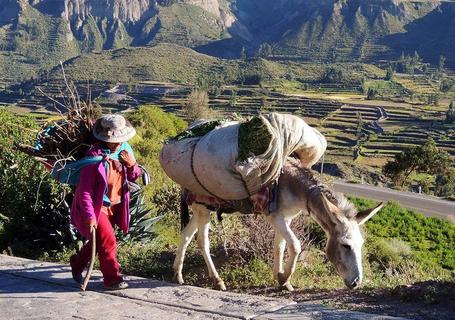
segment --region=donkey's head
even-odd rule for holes
[[[327,257],[333,264],[338,273],[342,276],[346,286],[352,289],[360,285],[363,276],[362,259],[362,246],[364,242],[360,227],[382,208],[383,204],[379,204],[377,207],[359,212],[355,208],[344,196],[337,194],[331,194],[333,198],[331,202],[322,191],[319,196],[315,199],[312,213],[327,234],[328,238],[326,249],[326,253]]]

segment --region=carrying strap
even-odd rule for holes
[[[111,153],[110,149],[102,149],[104,155],[94,156],[88,156],[76,161],[57,161],[54,163],[47,164],[52,167],[50,171],[51,177],[61,183],[72,185],[78,185],[80,177],[80,172],[84,166],[100,163],[104,159],[105,161],[104,166],[108,171],[108,165],[106,157],[115,160],[120,160],[119,155],[121,151],[125,150],[133,156],[133,151],[130,145],[125,141],[115,153]],[[108,172],[106,171],[106,177]]]
[[[127,142],[123,142],[119,148],[116,152],[112,153],[110,149],[102,149],[103,154],[102,159],[105,170],[106,179],[108,178],[109,170],[109,159],[116,161],[120,161],[120,153],[125,150],[131,155],[133,155],[133,151],[131,147]],[[112,203],[108,195],[108,184],[106,184],[105,190],[103,196],[103,206],[108,207],[110,207]]]

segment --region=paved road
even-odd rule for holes
[[[443,200],[433,197],[415,193],[405,192],[363,184],[353,184],[342,181],[336,181],[334,184],[334,189],[339,192],[356,196],[382,201],[393,201],[397,202],[403,207],[414,210],[428,216],[430,216],[448,219],[455,223],[455,202]]]
[[[164,282],[136,277],[127,277],[130,284],[128,289],[111,292],[102,290],[100,273],[95,271],[86,292],[81,292],[72,280],[69,267],[61,264],[48,263],[12,257],[0,254],[0,320],[24,319],[49,320],[72,319],[104,319],[108,320],[125,319],[143,320],[148,319],[171,320],[175,319],[216,320],[242,319],[275,320],[293,319],[304,320],[394,320],[404,319],[363,313],[338,310],[311,303],[295,303],[290,300],[217,291],[196,287],[176,285]]]

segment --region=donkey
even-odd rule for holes
[[[296,159],[288,158],[283,168],[283,172],[278,181],[278,198],[277,209],[264,217],[271,225],[275,231],[273,275],[275,279],[282,288],[292,291],[291,276],[295,270],[298,257],[301,251],[301,245],[298,239],[290,228],[293,218],[303,213],[309,214],[324,230],[328,238],[326,249],[326,256],[333,264],[337,272],[343,279],[346,286],[351,289],[361,285],[363,273],[361,249],[364,242],[360,227],[383,207],[382,203],[374,208],[359,212],[355,208],[343,195],[333,192],[325,185],[319,182],[311,170],[305,167]],[[226,286],[216,270],[209,251],[209,241],[210,211],[204,204],[191,204],[193,214],[187,225],[182,231],[180,244],[178,248],[173,267],[174,271],[174,278],[180,285],[184,283],[182,272],[185,252],[195,233],[199,231],[197,239],[198,244],[208,268],[209,275],[213,281],[215,289],[226,290]],[[289,257],[287,262],[283,265],[285,245],[287,245]]]

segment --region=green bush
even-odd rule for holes
[[[228,265],[224,266],[220,271],[220,275],[230,288],[245,288],[253,286],[269,286],[273,284],[273,278],[272,271],[270,267],[267,263],[260,259],[254,258],[246,264],[238,266]]]
[[[405,242],[401,240],[397,239],[391,239],[375,238],[371,237],[369,242],[367,246],[368,258],[368,262],[379,267],[383,271],[392,273],[398,271],[400,266],[405,260],[410,258],[411,254],[411,249],[409,245]]]
[[[14,114],[0,107],[0,122],[4,124],[0,129],[0,199],[0,215],[3,228],[0,232],[0,252],[7,249],[9,253],[35,258],[46,252],[50,254],[62,250],[73,242],[69,227],[69,217],[66,209],[62,206],[63,195],[70,190],[54,182],[40,164],[14,148],[13,143],[20,143],[33,144],[38,127],[33,118]]]
[[[175,136],[188,126],[184,121],[173,114],[163,112],[158,106],[143,106],[128,115],[128,118],[136,129],[138,134],[131,141],[132,147],[136,154],[139,163],[145,166],[151,174],[152,183],[146,188],[145,195],[148,200],[152,197],[155,191],[163,186],[170,185],[171,181],[164,173],[159,163],[159,154],[166,138]]]
[[[399,239],[407,243],[411,248],[411,255],[420,263],[426,266],[431,267],[439,266],[451,270],[455,270],[455,225],[447,220],[430,217],[426,217],[421,214],[409,211],[392,202],[388,204],[366,224],[367,231],[367,235],[378,238],[389,239]],[[372,201],[360,199],[353,199],[354,203],[360,208],[372,207],[373,203]]]

